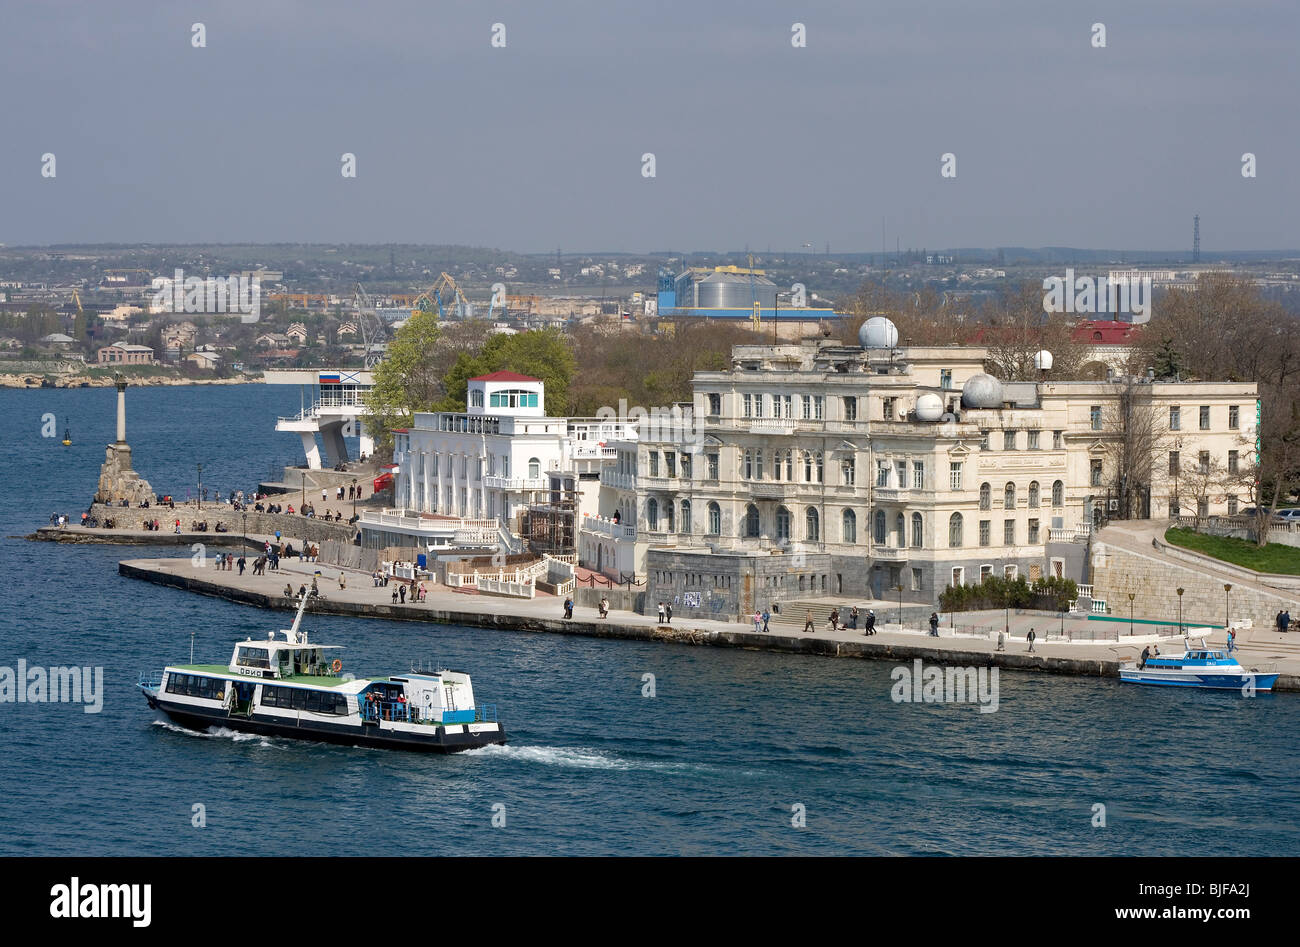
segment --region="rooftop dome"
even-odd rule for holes
[[[1003,400],[1002,384],[999,380],[988,374],[981,373],[973,376],[963,386],[961,403],[964,408],[1000,408]]]
[[[917,398],[915,411],[917,418],[922,421],[938,421],[943,414],[944,409],[943,400],[935,393],[924,393]]]
[[[870,318],[860,327],[858,335],[860,344],[863,348],[890,349],[896,347],[898,339],[898,331],[893,322],[885,317],[876,316]]]
[[[1040,371],[1049,371],[1053,365],[1053,356],[1048,350],[1042,350],[1037,353],[1034,358],[1035,368]]]

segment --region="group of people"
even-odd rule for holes
[[[1285,610],[1278,613],[1275,620],[1277,631],[1281,633],[1287,633],[1291,619],[1289,614],[1289,610]]]
[[[769,631],[768,627],[770,620],[770,613],[766,608],[761,611],[756,610],[752,617],[756,634]]]
[[[670,603],[660,601],[657,607],[659,624],[670,624],[672,616],[672,608]]]
[[[392,591],[392,603],[397,604],[405,604],[408,596],[408,584],[410,598],[412,603],[427,601],[427,589],[423,582],[416,583],[412,581],[409,583],[399,582],[397,587]],[[381,584],[388,585],[387,576]]]

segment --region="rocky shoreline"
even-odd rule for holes
[[[112,387],[114,382],[111,376],[99,377],[84,375],[65,375],[55,372],[42,373],[32,372],[0,374],[0,388],[22,389],[75,388],[91,388]],[[141,375],[128,377],[132,387],[211,385],[234,385],[254,383],[261,379],[244,377],[224,378],[195,378]],[[45,384],[47,378],[50,384]]]

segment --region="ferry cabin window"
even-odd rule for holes
[[[169,678],[166,690],[170,693],[209,699],[218,699],[219,694],[224,695],[226,680],[199,675],[181,674],[172,673]]]
[[[262,706],[284,709],[300,710],[316,713],[342,715],[347,713],[346,695],[299,688],[264,686],[261,701]]]
[[[265,669],[270,669],[269,653],[266,648],[245,647],[241,646],[238,652],[237,663],[242,666]]]

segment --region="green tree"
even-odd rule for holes
[[[388,347],[384,358],[374,369],[374,385],[366,400],[365,425],[375,438],[376,454],[390,458],[393,446],[393,428],[411,425],[414,412],[431,410],[440,399],[444,390],[438,364],[434,357],[441,330],[436,314],[417,310],[404,324]]]
[[[535,377],[544,382],[547,414],[564,415],[568,408],[568,393],[575,366],[575,358],[569,342],[560,331],[546,329],[512,334],[501,333],[490,335],[476,355],[461,351],[445,378],[446,396],[438,409],[457,411],[466,409],[468,379],[497,371],[510,371]]]

